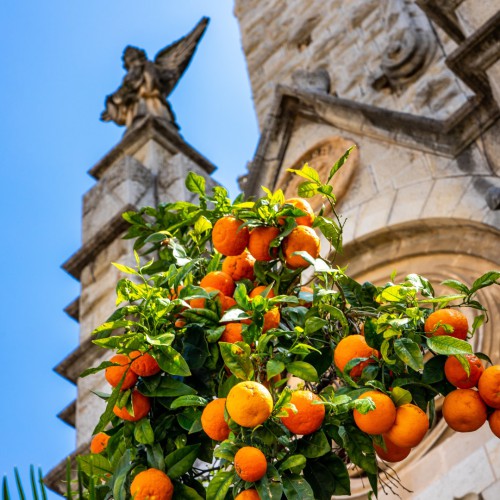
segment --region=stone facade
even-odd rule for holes
[[[285,189],[285,193],[294,194],[297,183],[286,170],[299,167],[305,161],[326,172],[341,153],[334,147],[357,145],[356,155],[347,162],[340,177],[333,183],[338,195],[337,211],[347,219],[344,234],[344,253],[336,259],[355,279],[383,284],[395,270],[400,278],[411,272],[421,273],[438,283],[448,277],[468,282],[488,270],[500,268],[500,203],[499,144],[500,131],[497,69],[500,61],[500,1],[481,2],[481,10],[473,0],[337,1],[326,2],[270,0],[264,2],[235,0],[235,7],[262,135],[255,157],[241,183],[247,194],[258,194],[261,185]],[[441,418],[407,460],[393,467],[405,488],[389,482],[390,469],[380,498],[498,499],[500,488],[500,443],[487,426],[470,435],[452,432]],[[474,350],[487,352],[496,363],[500,361],[500,336],[498,332],[500,292],[496,287],[480,297],[489,309],[490,320],[474,338]],[[367,498],[368,482],[352,470],[352,498]]]

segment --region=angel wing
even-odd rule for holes
[[[170,94],[189,64],[200,40],[204,33],[209,22],[209,18],[203,17],[191,32],[179,40],[159,51],[154,60],[155,65],[159,73],[161,83],[166,96]]]

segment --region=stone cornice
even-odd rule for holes
[[[76,384],[81,373],[92,365],[93,361],[99,356],[100,348],[93,344],[91,339],[89,338],[84,341],[53,369],[54,371],[74,384]]]
[[[216,167],[183,139],[178,132],[150,116],[141,124],[127,132],[119,143],[114,147],[93,167],[87,172],[96,179],[100,179],[106,170],[120,158],[127,155],[131,156],[150,140],[155,140],[167,150],[173,154],[180,152],[197,164],[209,174],[215,171]]]
[[[70,304],[68,304],[64,310],[68,316],[75,320],[75,321],[79,322],[79,309],[80,297],[76,297]]]
[[[75,278],[80,279],[81,271],[91,262],[92,262],[99,253],[121,235],[131,225],[123,219],[122,214],[127,211],[136,211],[137,209],[134,205],[127,204],[111,219],[109,223],[102,228],[84,245],[63,264],[62,268]]]
[[[454,10],[464,1],[462,0],[416,0],[417,5],[425,12],[427,16],[448,34],[455,42],[459,44],[465,40],[465,36],[462,31],[457,17]]]
[[[269,184],[276,180],[292,133],[294,119],[299,116],[313,122],[327,124],[340,130],[375,139],[384,142],[395,143],[409,148],[451,157],[455,157],[473,141],[500,116],[500,112],[494,101],[486,96],[478,96],[473,98],[444,121],[385,109],[317,92],[304,91],[281,85],[277,86],[275,100],[263,132],[244,187],[246,195],[257,193],[263,181],[261,176],[264,171],[270,172],[266,180]]]
[[[75,428],[76,422],[76,399],[67,406],[57,414],[58,418],[70,426]]]
[[[500,10],[495,16],[490,19],[480,28],[464,41],[459,46],[446,60],[447,64],[453,72],[467,84],[472,89],[476,92],[488,95],[490,92],[490,86],[485,73],[494,63],[500,59]]]

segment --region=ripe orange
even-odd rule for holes
[[[383,437],[390,440],[397,446],[401,447],[412,448],[419,444],[424,437],[429,427],[429,420],[426,414],[417,406],[413,404],[405,404],[397,408],[396,413],[396,418],[394,424],[389,431],[385,433]]]
[[[374,448],[378,456],[383,460],[389,462],[399,462],[405,459],[411,452],[411,448],[407,447],[400,447],[396,445],[386,437],[383,437],[386,449],[385,450],[381,447],[374,443]]]
[[[216,441],[223,441],[228,438],[230,431],[227,423],[224,418],[224,414],[226,401],[226,398],[220,398],[211,401],[207,404],[202,413],[201,420],[202,427],[206,434],[212,439]]]
[[[132,351],[129,355],[132,360],[133,360],[130,367],[133,372],[142,377],[147,377],[152,376],[160,372],[161,370],[155,358],[148,353],[142,353],[139,351]]]
[[[285,200],[285,204],[290,204],[306,213],[302,216],[296,217],[296,221],[297,225],[302,225],[310,227],[312,226],[315,216],[312,208],[308,201],[302,198],[289,198],[291,199]],[[280,217],[278,222],[282,226],[285,222],[285,217]]]
[[[97,433],[92,439],[90,446],[90,449],[91,453],[97,454],[101,453],[106,449],[110,436],[102,432]]]
[[[493,408],[500,408],[500,365],[494,365],[487,368],[480,377],[478,384],[479,393],[481,397],[487,405]]]
[[[135,385],[138,379],[138,375],[130,369],[131,359],[127,356],[123,354],[117,354],[111,357],[109,361],[115,363],[117,363],[121,366],[111,366],[105,369],[105,378],[112,387],[117,387],[124,374],[125,374],[121,388],[122,391],[130,388]]]
[[[320,248],[320,240],[313,229],[304,225],[299,225],[293,229],[291,233],[283,240],[282,247],[287,267],[294,269],[301,267],[306,267],[310,265],[300,255],[292,255],[298,251],[306,251],[312,258],[316,258],[319,256]]]
[[[135,422],[140,420],[146,416],[149,412],[151,405],[149,398],[137,391],[137,389],[133,389],[131,397],[133,410],[134,415],[131,415],[128,411],[125,406],[121,408],[115,405],[113,411],[115,415],[124,420],[131,421]]]
[[[445,308],[446,309],[441,309],[431,313],[425,322],[424,330],[428,337],[447,335],[466,341],[468,329],[468,321],[466,316],[457,309]],[[452,333],[447,333],[444,327],[440,325],[450,325],[453,329]]]
[[[290,432],[300,435],[307,435],[312,433],[320,428],[325,417],[325,408],[323,404],[313,404],[317,401],[321,401],[320,397],[312,392],[307,390],[293,391],[290,403],[296,406],[297,414],[290,409],[284,410],[288,413],[288,417],[280,417],[282,422]]]
[[[223,255],[228,256],[236,256],[241,254],[247,246],[249,238],[249,231],[247,227],[242,227],[243,221],[239,220],[232,216],[225,216],[218,220],[214,225],[212,231],[212,240],[214,248]]]
[[[235,288],[235,284],[233,280],[230,275],[222,271],[212,271],[202,278],[200,282],[200,286],[204,289],[211,288],[218,290],[224,295],[228,296],[232,296],[234,292]]]
[[[217,298],[220,300],[221,308],[222,313],[223,313],[228,309],[236,305],[236,301],[232,297],[228,297],[224,295],[219,294]]]
[[[250,482],[254,482],[259,480],[266,474],[267,468],[267,461],[265,456],[262,451],[257,448],[250,446],[246,446],[239,449],[235,455],[234,460],[234,464],[235,470],[239,477],[245,481]]]
[[[471,432],[480,428],[487,421],[487,407],[476,390],[472,389],[456,389],[445,396],[442,410],[444,419],[453,430],[460,432]]]
[[[371,435],[376,435],[386,433],[394,424],[396,417],[396,408],[390,397],[378,391],[369,391],[362,394],[358,399],[370,398],[374,401],[376,408],[363,415],[356,408],[353,412],[355,422],[359,429]]]
[[[257,261],[269,261],[275,258],[278,251],[277,247],[270,247],[270,243],[281,233],[277,227],[269,226],[261,226],[253,229],[250,234],[248,245],[248,250]]]
[[[242,333],[241,335],[242,329],[242,323],[227,323],[223,332],[219,340],[223,342],[233,343],[238,342],[243,340]]]
[[[279,327],[280,319],[280,313],[278,307],[274,307],[264,314],[264,319],[262,331],[264,333],[271,329]]]
[[[154,468],[150,468],[136,475],[130,486],[130,493],[134,500],[170,500],[173,498],[174,488],[173,484],[169,477],[163,472]]]
[[[471,354],[466,354],[465,357],[467,360],[470,368],[470,372],[469,376],[455,356],[450,356],[448,357],[444,366],[445,375],[448,381],[457,388],[466,389],[472,388],[477,384],[479,379],[484,371],[484,367],[480,359]]]
[[[266,290],[267,286],[257,286],[250,292],[249,297],[249,298],[253,298],[257,296],[258,295],[263,295],[264,297],[269,299],[275,297],[275,294],[272,288],[268,291],[267,295],[263,293]]]
[[[349,361],[355,358],[367,358],[371,356],[379,356],[379,352],[367,345],[364,335],[354,334],[344,338],[339,342],[334,351],[334,365],[342,372]],[[372,359],[368,359],[353,367],[349,374],[351,378],[355,379],[360,377],[364,368],[369,364],[375,361]]]
[[[235,500],[260,500],[260,497],[258,493],[255,489],[247,489],[249,490],[245,490],[238,494],[235,498]]]
[[[254,268],[255,258],[246,250],[239,255],[226,257],[222,265],[222,271],[228,274],[235,281],[246,279],[253,281],[255,279]]]
[[[177,319],[174,324],[175,328],[184,328],[182,327],[186,326],[186,321],[182,319]]]
[[[496,437],[500,438],[500,410],[495,410],[490,416],[488,420],[491,431],[495,434]]]
[[[271,415],[273,407],[273,402],[272,397],[268,390],[260,383],[253,381],[243,381],[232,387],[227,397],[226,408],[231,418],[238,424],[243,427],[253,428],[263,423]]]

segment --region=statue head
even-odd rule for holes
[[[123,62],[123,67],[128,71],[132,66],[136,65],[141,64],[147,60],[147,57],[145,51],[136,47],[131,46],[127,46],[124,51],[122,58]]]

